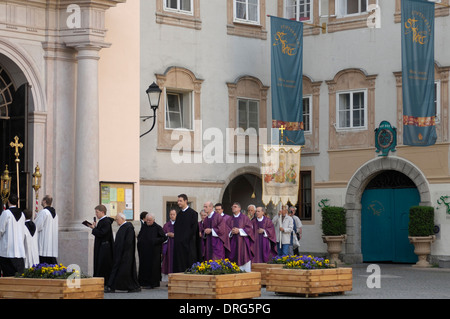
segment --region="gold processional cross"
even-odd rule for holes
[[[283,126],[285,125],[281,125],[281,128],[280,126],[279,130],[281,133],[281,139],[280,137],[281,141],[281,145],[284,145],[284,131],[287,129]]]
[[[19,149],[20,147],[22,149],[24,145],[22,144],[24,143],[19,143],[19,137],[17,136],[15,136],[14,141],[15,139],[15,143],[13,142],[9,143],[12,148],[15,148],[15,154],[14,154],[16,158],[15,160],[16,166],[17,186],[17,195],[19,200],[18,201],[18,206],[20,209],[20,196],[19,177],[19,165],[20,161],[19,156],[20,156]]]

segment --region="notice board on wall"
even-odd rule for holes
[[[101,204],[105,205],[107,209],[107,215],[115,219],[118,213],[123,213],[126,217],[127,220],[134,220],[134,183],[114,182],[100,182],[100,200]]]

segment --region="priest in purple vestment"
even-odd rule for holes
[[[166,235],[169,239],[163,244],[162,251],[162,273],[166,275],[173,272],[173,260],[174,228],[174,224],[176,220],[177,213],[175,209],[171,209],[169,213],[169,221],[163,226],[163,230]]]
[[[251,259],[253,258],[252,247],[254,240],[254,234],[253,227],[249,218],[245,214],[241,213],[241,207],[239,203],[234,203],[232,207],[233,216],[229,219],[228,224],[232,231],[229,233],[230,241],[230,253],[229,257],[230,261],[234,262],[243,270],[249,272],[251,271]]]
[[[276,235],[274,226],[272,222],[269,218],[265,217],[265,207],[257,207],[255,217],[252,221],[254,232],[254,237],[255,239],[253,247],[254,258],[252,260],[253,263],[266,263],[273,257],[277,255],[276,242]]]
[[[229,250],[229,240],[227,228],[224,220],[222,216],[218,213],[214,211],[214,207],[212,202],[206,202],[204,205],[204,210],[207,214],[207,216],[203,221],[203,228],[202,235],[204,239],[204,260],[210,260],[225,259],[225,250]]]

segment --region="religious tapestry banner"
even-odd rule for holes
[[[284,144],[293,145],[304,145],[305,141],[304,137],[302,84],[303,76],[303,24],[300,22],[271,16],[271,82],[272,104],[272,135],[278,137],[278,129],[283,127],[287,130],[284,135],[285,139]],[[271,142],[278,144],[279,140]]]
[[[437,137],[435,122],[436,115],[435,98],[434,49],[434,32],[435,4],[424,0],[401,0],[402,62],[403,115],[403,142],[405,145],[418,146],[429,146],[435,144]]]
[[[296,205],[298,201],[298,195],[300,184],[301,146],[291,145],[292,146],[269,145],[263,145],[262,148],[262,191],[263,189],[262,200],[266,206],[271,202],[275,205],[281,202],[284,205],[291,203],[291,205]]]

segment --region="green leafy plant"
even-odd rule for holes
[[[346,234],[346,210],[342,207],[329,206],[331,207],[322,207],[322,229],[323,235],[328,236],[337,236],[341,235]]]
[[[409,212],[409,236],[427,236],[434,235],[434,208],[430,206],[411,206]]]

